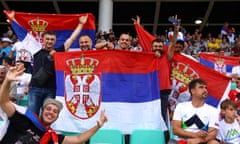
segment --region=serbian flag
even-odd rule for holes
[[[32,13],[16,12],[4,10],[4,12],[7,16],[10,21],[11,25],[19,40],[21,41],[24,39],[28,32],[35,36],[36,40],[42,43],[43,37],[43,33],[48,30],[55,31],[57,35],[57,41],[55,46],[56,48],[64,44],[64,43],[70,36],[79,23],[79,17],[83,15],[88,15],[88,19],[81,32],[81,34],[89,34],[93,42],[95,41],[95,35],[96,31],[95,24],[95,18],[91,13],[75,14],[52,14],[36,13]],[[79,48],[78,39],[78,37],[72,45],[71,48]]]
[[[151,52],[152,50],[152,42],[155,38],[156,40],[156,37],[152,35],[148,32],[139,24],[135,24],[135,30],[136,30],[139,41],[140,44],[143,49],[143,51],[147,52]]]
[[[221,73],[227,74],[227,75],[231,74],[233,66],[239,65],[240,58],[239,57],[227,56],[220,55],[211,53],[200,53],[199,55],[200,59],[200,63],[204,65]]]
[[[217,108],[219,108],[220,101],[228,97],[228,94],[230,90],[230,83],[231,79],[228,77],[193,60],[180,54],[174,54],[174,59],[171,78],[172,80],[172,90],[169,99],[169,108],[171,116],[173,113],[177,104],[182,102],[189,101],[191,98],[188,87],[189,82],[194,79],[199,78],[203,79],[207,82],[208,92],[208,96],[205,102]]]
[[[122,130],[125,133],[131,133],[133,129],[140,128],[167,130],[165,124],[161,116],[159,83],[158,76],[158,72],[157,68],[158,64],[157,60],[153,54],[117,50],[109,51],[100,50],[98,51],[55,53],[54,57],[56,71],[57,93],[57,99],[63,102],[64,108],[60,115],[58,120],[54,123],[53,127],[58,131],[83,132],[95,125],[100,116],[100,110],[106,109],[106,115],[109,120],[104,126],[104,128],[114,128]]]

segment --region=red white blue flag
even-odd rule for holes
[[[216,54],[208,53],[200,53],[199,55],[200,59],[200,63],[204,65],[221,73],[227,74],[231,74],[232,70],[233,67],[237,65],[239,65],[240,59],[239,57],[227,56],[220,55]]]
[[[10,11],[4,10],[4,12],[7,16],[10,21],[12,27],[17,36],[20,40],[21,41],[24,39],[28,32],[32,34],[36,39],[38,41],[42,43],[43,35],[43,33],[47,30],[55,31],[57,35],[57,41],[55,47],[58,47],[64,44],[65,40],[70,37],[70,36],[79,23],[79,17],[83,15],[87,15],[88,14],[88,19],[81,32],[81,34],[89,34],[92,39],[94,43],[95,39],[96,30],[95,25],[95,16],[90,13],[76,14],[56,14],[34,13],[14,12],[14,19],[11,15],[13,11]],[[78,39],[78,37],[70,48],[79,48]]]
[[[172,91],[169,100],[169,104],[170,114],[172,114],[177,104],[185,101],[189,101],[191,99],[190,94],[188,89],[188,85],[190,81],[197,78],[201,78],[207,82],[208,92],[208,96],[205,102],[215,107],[219,106],[221,100],[227,97],[230,90],[230,83],[231,79],[228,77],[195,61],[180,54],[174,54],[174,59],[171,77],[172,81]]]
[[[153,54],[145,53],[122,51],[118,50],[112,51],[100,51],[75,52],[57,53],[54,56],[55,60],[57,85],[57,98],[64,103],[64,108],[60,115],[59,120],[53,125],[56,129],[61,131],[82,132],[97,124],[96,121],[99,118],[100,110],[105,109],[109,120],[103,128],[116,128],[121,130],[125,133],[131,133],[132,130],[138,128],[147,128],[160,129],[164,130],[166,128],[161,116],[159,83],[158,74],[158,60]]]

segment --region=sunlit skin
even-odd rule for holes
[[[163,51],[163,43],[161,42],[154,42],[152,45],[152,50],[158,58],[159,57],[162,55]]]
[[[86,35],[82,36],[81,36],[79,40],[79,44],[82,51],[86,51],[91,49],[92,47],[92,41],[90,37]]]
[[[17,71],[21,71],[20,70],[24,69],[24,63],[20,62],[16,62],[15,66],[16,66]]]
[[[50,127],[51,124],[56,121],[59,115],[59,110],[57,106],[53,104],[49,104],[47,105],[42,109],[41,116],[41,120],[46,127]]]
[[[124,50],[128,50],[129,47],[131,42],[130,41],[130,35],[128,34],[121,34],[121,35],[118,41],[119,49]]]
[[[44,37],[43,41],[44,45],[44,47],[46,50],[50,50],[49,51],[54,49],[54,45],[56,44],[56,36],[54,35],[45,34]]]
[[[201,100],[205,100],[207,98],[208,94],[207,85],[197,83],[195,88],[193,89],[192,89],[191,93],[192,91],[193,98],[195,98]]]
[[[0,84],[3,82],[6,75],[6,71],[8,71],[4,68],[0,68]]]

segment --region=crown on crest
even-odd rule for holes
[[[219,64],[223,65],[224,63],[224,59],[219,57],[219,58],[214,59],[217,61],[214,63]]]
[[[197,73],[191,68],[190,69],[189,65],[186,65],[182,63],[174,63],[173,66],[171,77],[172,79],[175,78],[187,84],[192,80],[195,79],[199,77]]]
[[[80,58],[75,58],[66,60],[66,63],[69,68],[71,72],[71,74],[91,74],[93,73],[95,68],[98,66],[99,62],[98,60],[93,58],[87,57],[86,57],[83,55],[82,54]]]
[[[29,22],[28,23],[33,31],[45,31],[47,26],[48,26],[48,22],[42,19],[38,19],[40,18],[38,17],[35,19],[29,20]]]

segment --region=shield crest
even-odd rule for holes
[[[94,70],[97,66],[99,64],[98,60],[88,57],[84,57],[83,55],[79,58],[71,59],[67,60],[67,64],[70,69],[70,72],[66,72],[64,75],[65,95],[65,101],[67,109],[72,115],[80,119],[87,119],[93,117],[97,112],[100,106],[101,98],[101,77],[100,73],[95,73]]]

